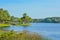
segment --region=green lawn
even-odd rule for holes
[[[7,27],[11,25],[12,24],[0,24],[0,27]],[[30,26],[30,24],[16,24],[16,26]]]
[[[15,26],[30,26],[30,24],[18,24]]]
[[[0,24],[0,27],[3,27],[10,26],[10,24]]]

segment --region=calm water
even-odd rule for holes
[[[31,26],[25,28],[20,26],[12,26],[4,28],[2,29],[7,30],[11,30],[18,31],[27,30],[32,32],[36,32],[44,36],[52,39],[53,40],[60,40],[60,23],[34,23],[32,24],[31,25]]]

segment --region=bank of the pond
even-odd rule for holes
[[[0,30],[0,36],[4,33],[8,33],[9,31]]]
[[[16,26],[30,26],[32,24],[16,24]]]
[[[0,27],[5,27],[10,26],[10,24],[0,24]]]
[[[7,27],[11,26],[11,24],[0,24],[0,27]],[[16,26],[30,26],[30,24],[16,24]]]
[[[45,39],[45,38],[38,34],[25,31],[18,33],[17,33],[12,30],[13,31],[1,31],[0,29],[0,40],[43,40],[43,39],[47,40],[49,39]]]

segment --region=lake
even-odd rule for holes
[[[29,31],[38,33],[45,37],[51,38],[53,40],[60,40],[60,23],[31,23],[31,26],[27,27],[17,26],[12,26],[4,28],[1,28],[2,31],[2,29],[5,30],[10,30],[19,31],[28,30]]]

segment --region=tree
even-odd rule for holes
[[[13,16],[11,16],[11,22],[13,22],[15,17]]]
[[[0,12],[0,23],[5,23],[10,21],[10,16],[7,10],[3,10],[1,7]]]
[[[31,17],[30,17],[26,15],[28,14],[24,13],[22,18],[21,19],[24,24],[27,23],[31,22],[32,21]]]

